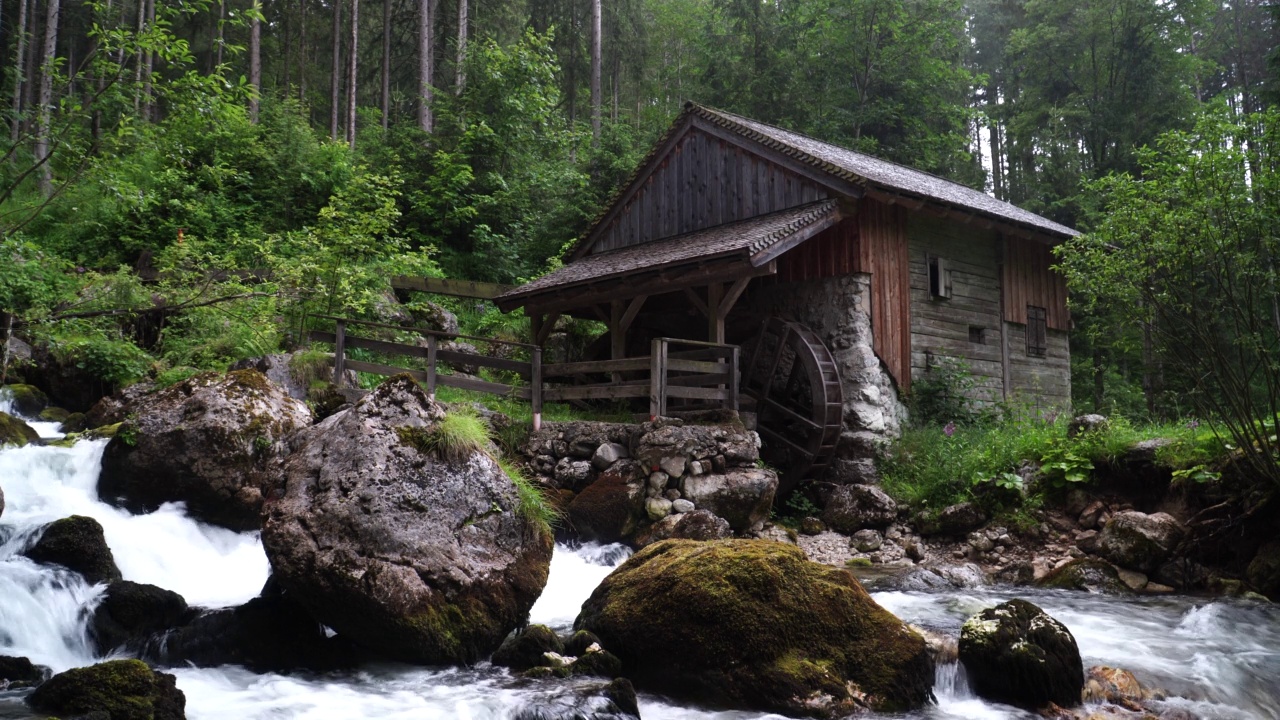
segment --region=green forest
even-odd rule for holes
[[[1087,233],[1061,250],[1061,267],[1072,280],[1074,404],[1077,408],[1147,420],[1176,420],[1205,414],[1276,419],[1280,384],[1275,352],[1280,323],[1274,264],[1280,197],[1273,166],[1280,161],[1275,14],[1262,0],[855,0],[754,3],[737,0],[382,0],[4,0],[0,15],[6,152],[0,170],[0,332],[41,342],[114,387],[146,377],[172,378],[295,345],[309,312],[387,320],[388,277],[402,273],[516,284],[551,270],[688,100],[744,115],[961,182]],[[465,330],[527,338],[526,322],[468,302],[453,302]]]

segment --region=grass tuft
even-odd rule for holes
[[[399,429],[402,440],[415,447],[421,452],[434,455],[442,460],[451,461],[459,461],[464,460],[477,452],[493,455],[493,445],[485,421],[473,412],[466,410],[454,410],[428,429],[403,427]]]
[[[515,464],[505,458],[498,460],[500,467],[505,475],[512,481],[517,490],[519,501],[517,512],[527,519],[536,523],[549,532],[553,526],[557,526],[562,518],[559,512],[547,501],[539,487]]]

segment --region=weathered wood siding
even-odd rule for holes
[[[859,256],[858,269],[871,275],[871,312],[873,336],[873,348],[902,391],[910,390],[911,376],[913,306],[911,300],[907,212],[900,206],[892,206],[864,197],[859,204],[857,216],[859,223]]]
[[[974,398],[995,403],[1003,398],[1004,386],[1001,344],[1000,279],[1000,242],[997,233],[921,214],[912,214],[907,224],[910,249],[910,299],[911,373],[918,380],[930,367],[946,358],[963,359],[975,381]],[[945,259],[950,272],[952,296],[946,299],[934,298],[930,292],[927,259],[930,255]],[[982,343],[970,341],[970,328],[982,329]]]
[[[1017,403],[1029,403],[1032,407],[1043,410],[1061,410],[1069,408],[1071,399],[1070,370],[1070,355],[1067,332],[1049,328],[1046,334],[1046,357],[1028,357],[1026,350],[1026,325],[1010,322],[1005,324],[1008,335],[1011,385],[1010,401]]]
[[[822,232],[779,257],[777,274],[773,278],[782,283],[798,282],[843,276],[862,271],[859,231],[860,220],[856,217],[846,219]]]
[[[600,230],[590,252],[600,252],[690,232],[793,207],[828,197],[828,191],[812,181],[702,130],[691,126],[653,170],[639,180],[640,185],[625,198],[621,206]]]
[[[1050,267],[1057,262],[1049,246],[1034,241],[1007,236],[1005,243],[1004,272],[1003,282],[1006,289],[1005,320],[1026,325],[1028,305],[1046,308],[1047,328],[1066,331],[1070,329],[1070,317],[1067,305],[1067,290],[1065,278]]]

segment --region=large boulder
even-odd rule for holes
[[[946,507],[938,512],[936,516],[930,517],[920,517],[916,524],[922,535],[963,535],[983,525],[987,521],[988,516],[984,509],[976,502],[963,502]]]
[[[19,418],[0,411],[0,448],[7,446],[14,446],[21,447],[39,440],[39,434],[25,422]]]
[[[170,674],[155,672],[142,661],[130,659],[108,661],[87,667],[72,669],[54,676],[29,695],[28,704],[39,712],[67,716],[90,716],[107,720],[185,720],[185,696],[176,686],[176,678]]]
[[[610,543],[622,541],[633,533],[645,512],[645,475],[637,463],[625,460],[616,463],[601,473],[596,480],[574,496],[567,506],[568,524],[584,540]]]
[[[1093,593],[1122,595],[1131,594],[1131,588],[1124,582],[1116,568],[1107,562],[1091,558],[1078,558],[1052,571],[1035,584],[1041,587],[1057,589],[1076,590]]]
[[[1098,538],[1098,554],[1120,567],[1133,569],[1149,574],[1154,573],[1169,556],[1186,533],[1183,527],[1174,517],[1164,513],[1145,514],[1134,510],[1115,513],[1106,523]]]
[[[100,603],[94,611],[89,624],[90,635],[100,655],[106,655],[119,648],[134,651],[142,647],[150,636],[183,624],[190,614],[186,600],[177,593],[152,585],[121,580],[109,584]]]
[[[554,631],[546,625],[534,624],[508,637],[493,655],[491,660],[494,665],[510,668],[517,671],[527,670],[545,663],[545,653],[565,654],[564,643]]]
[[[726,520],[734,531],[741,533],[760,528],[768,518],[779,483],[778,475],[771,470],[752,468],[729,469],[722,474],[687,475],[682,482],[682,490],[684,498],[694,503],[697,508],[706,510]]]
[[[682,539],[703,541],[725,539],[733,536],[732,529],[726,520],[706,510],[696,509],[689,512],[671,514],[650,526],[635,538],[635,543],[639,548],[667,539]]]
[[[186,502],[189,514],[201,520],[235,530],[258,529],[264,494],[271,492],[274,479],[267,470],[279,443],[288,433],[311,424],[311,414],[305,403],[291,398],[256,370],[235,370],[224,374],[201,373],[161,391],[136,399],[131,414],[104,451],[98,489],[101,498],[136,512],[152,511],[165,502]]]
[[[31,418],[37,417],[50,403],[45,393],[35,386],[24,384],[16,383],[6,385],[0,388],[0,401],[8,400],[13,411],[23,416]]]
[[[153,637],[142,652],[143,658],[165,666],[214,667],[227,664],[242,665],[256,672],[287,672],[300,669],[324,671],[348,667],[364,657],[340,637],[328,637],[323,627],[309,616],[304,608],[269,583],[263,594],[238,607],[218,609],[201,614],[185,624],[163,635]]]
[[[333,379],[332,356],[314,351],[300,351],[292,353],[273,354],[239,361],[231,365],[229,370],[256,370],[282,389],[292,398],[305,401],[310,398],[312,385],[326,387]],[[344,384],[348,387],[358,387],[358,377],[355,371],[347,370],[344,375]]]
[[[26,657],[0,656],[0,691],[21,689],[37,685],[47,678],[47,668],[35,665]]]
[[[1247,567],[1246,576],[1250,584],[1259,592],[1274,600],[1280,600],[1280,540],[1273,540],[1261,546]],[[0,494],[0,511],[3,507],[3,498]]]
[[[549,529],[537,517],[488,451],[459,447],[442,454],[432,449],[444,412],[407,374],[391,378],[353,406],[297,433],[291,441],[295,449],[283,464],[284,496],[267,504],[262,540],[280,585],[320,621],[357,644],[402,659],[430,663],[476,662],[491,653],[524,618],[546,584],[553,542]]]
[[[44,528],[38,540],[22,553],[35,562],[61,565],[81,574],[88,583],[93,584],[121,579],[121,575],[110,549],[106,543],[103,528],[97,520],[84,516],[73,515],[50,523]]]
[[[155,385],[150,382],[139,382],[122,389],[112,394],[101,398],[84,413],[84,428],[95,428],[112,425],[123,422],[139,401],[156,391]]]
[[[977,694],[986,698],[1033,710],[1055,703],[1062,707],[1079,706],[1084,682],[1084,670],[1076,641],[1068,629],[1034,604],[1017,598],[969,617],[962,626],[959,644],[959,657]]]
[[[640,720],[636,693],[629,680],[619,677],[607,684],[562,691],[549,697],[545,697],[516,710],[510,720]]]
[[[897,516],[898,508],[896,502],[877,486],[863,485],[848,485],[838,487],[831,493],[821,518],[830,528],[838,532],[850,535],[864,528],[881,529],[893,523]]]
[[[729,707],[821,717],[839,717],[864,708],[895,712],[921,706],[930,698],[934,669],[924,639],[874,602],[847,571],[810,562],[799,548],[768,540],[726,540],[706,542],[668,540],[645,547],[608,576],[585,603],[574,627],[595,633],[606,647],[623,661],[623,674],[650,690]]]

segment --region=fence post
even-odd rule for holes
[[[435,334],[428,334],[427,339],[427,362],[428,366],[427,371],[427,392],[429,397],[433,400],[435,399],[437,379],[437,353],[438,339]]]
[[[531,403],[533,431],[541,430],[542,410],[542,347],[534,347],[531,351]]]
[[[335,341],[334,372],[334,382],[338,387],[342,387],[345,373],[345,333],[346,323],[342,320],[338,320],[336,324]]]
[[[650,417],[660,417],[666,414],[666,400],[667,380],[666,376],[667,342],[665,338],[654,338],[651,343],[650,374],[651,372],[650,411]]]
[[[740,353],[740,348],[737,346],[732,346],[730,350],[729,367],[729,379],[728,396],[729,408],[736,412],[739,407],[739,381],[740,373],[739,369]]]

